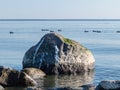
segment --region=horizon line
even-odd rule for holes
[[[0,21],[120,21],[120,19],[0,19]]]

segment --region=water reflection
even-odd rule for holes
[[[40,89],[38,90],[45,90],[49,88],[49,89],[52,88],[65,87],[78,88],[82,85],[88,84],[92,84],[93,83],[94,75],[94,71],[90,71],[92,72],[88,72],[81,75],[58,75],[60,76],[56,75],[47,76],[38,80],[35,80],[39,83],[37,87]],[[28,90],[25,88],[17,87],[15,88],[16,87],[12,88],[14,87],[9,88],[11,87],[4,89],[6,90]]]
[[[43,86],[42,87],[46,88],[50,88],[65,87],[78,88],[79,86],[87,84],[92,84],[93,83],[94,75],[94,71],[90,71],[92,72],[88,72],[82,75],[67,75],[53,76],[46,76],[43,80]],[[38,86],[41,87],[41,86],[42,85]]]

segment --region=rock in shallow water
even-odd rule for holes
[[[7,67],[0,66],[0,84],[4,86],[33,86],[37,84],[32,78],[25,73],[24,72],[20,72],[16,70],[9,68],[5,68]]]
[[[61,87],[61,88],[49,89],[47,90],[78,90],[80,89],[75,89],[68,87]]]
[[[109,81],[105,80],[107,81],[101,81],[97,87],[96,90],[120,90],[120,80],[107,80]]]
[[[45,73],[39,69],[35,68],[26,68],[21,71],[24,72],[34,79],[38,79],[45,76]]]
[[[87,85],[82,85],[80,90],[95,90],[96,86],[93,84],[85,84]]]
[[[25,54],[23,60],[23,68],[27,68],[32,67],[39,68],[45,72],[47,74],[71,74],[82,73],[94,69],[94,62],[95,62],[94,58],[92,54],[89,50],[78,43],[78,42],[65,38],[62,36],[58,34],[54,33],[49,33],[42,37],[42,38],[37,44],[29,49]]]

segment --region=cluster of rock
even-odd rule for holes
[[[21,70],[23,71],[18,71],[14,69],[8,67],[0,66],[0,85],[3,85],[1,86],[0,86],[0,90],[5,90],[1,87],[4,86],[2,87],[18,86],[26,86],[24,87],[29,86],[36,86],[37,84],[38,83],[34,80],[37,78],[39,78],[45,76],[45,73],[40,70],[35,68],[31,68],[27,69],[28,68]]]
[[[4,90],[3,86],[37,86],[36,78],[37,79],[38,79],[45,76],[45,74],[58,74],[56,75],[63,74],[79,74],[83,73],[88,72],[94,69],[94,65],[95,61],[93,56],[91,52],[86,48],[82,46],[82,45],[75,41],[65,38],[62,36],[58,34],[54,33],[49,33],[42,37],[42,38],[37,44],[29,49],[25,54],[23,60],[23,70],[19,71],[13,69],[0,66],[0,86],[0,90]],[[102,81],[97,87],[94,85],[90,85],[92,84],[80,86],[80,89],[77,90],[81,90],[120,90],[120,81]],[[65,88],[49,89],[52,90],[76,90],[68,87],[63,87]],[[36,87],[37,88],[29,88],[26,90],[40,90],[40,89]]]
[[[7,67],[0,66],[0,84],[4,86],[32,86],[36,85],[36,82],[27,74],[21,71],[21,72],[18,71],[11,68],[7,68]]]

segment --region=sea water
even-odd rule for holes
[[[0,65],[2,65],[14,68],[18,70],[22,70],[22,63],[23,57],[26,51],[32,46],[38,43],[42,36],[43,36],[51,31],[54,32],[58,33],[62,35],[67,38],[69,38],[73,40],[75,40],[89,49],[90,49],[93,54],[95,58],[95,72],[84,75],[80,75],[72,76],[74,75],[66,76],[68,75],[56,76],[48,76],[40,80],[39,87],[44,90],[46,88],[66,87],[67,86],[75,87],[79,87],[80,85],[92,83],[97,84],[102,80],[118,80],[120,77],[120,32],[119,34],[120,28],[120,21],[100,21],[94,20],[96,21],[89,20],[91,21],[84,20],[86,21],[0,21]],[[25,88],[15,87],[17,88],[10,87],[5,90],[26,90]],[[45,32],[44,29],[48,29]],[[14,33],[9,33],[12,32]]]

